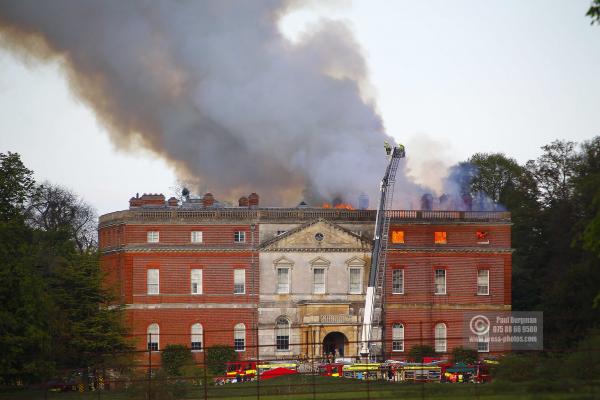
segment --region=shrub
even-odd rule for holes
[[[169,377],[179,377],[184,375],[183,368],[194,364],[193,356],[190,350],[186,347],[182,345],[167,345],[162,352],[161,357],[162,367]]]
[[[225,363],[235,361],[238,355],[232,347],[228,346],[219,345],[217,346],[211,346],[206,349],[206,361],[209,372],[214,375],[221,375],[226,372],[226,368]]]
[[[438,355],[433,347],[428,345],[418,345],[412,347],[409,352],[409,358],[415,362],[423,362],[424,357],[434,357]]]
[[[472,349],[466,349],[461,346],[453,348],[452,353],[452,362],[455,363],[462,362],[460,363],[471,364],[475,363],[478,359],[478,354],[476,350]]]

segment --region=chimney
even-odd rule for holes
[[[450,199],[448,195],[444,193],[439,197],[439,201],[440,209],[447,209],[449,201],[449,199]]]
[[[433,207],[433,197],[431,194],[427,193],[421,197],[421,210],[426,211],[431,211]]]
[[[249,201],[247,197],[243,196],[239,198],[239,207],[248,207],[249,205]]]
[[[168,199],[168,206],[174,207],[178,206],[178,199],[174,197],[172,197]]]
[[[210,207],[214,205],[215,200],[213,194],[209,192],[207,192],[204,196],[202,200],[203,206],[206,207]]]
[[[248,203],[249,207],[258,207],[259,203],[259,196],[258,194],[253,192],[248,197]]]

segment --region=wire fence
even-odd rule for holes
[[[401,344],[391,338],[371,343],[383,349],[383,355],[364,357],[359,354],[360,342],[347,340],[337,343],[334,350],[322,341],[291,340],[273,335],[273,340],[261,340],[265,331],[274,332],[275,326],[266,329],[248,329],[243,343],[228,340],[236,335],[230,330],[205,330],[200,341],[188,333],[160,334],[154,338],[149,334],[131,335],[138,346],[137,350],[115,354],[106,354],[104,363],[82,370],[59,371],[54,378],[38,386],[0,391],[0,399],[42,399],[55,398],[84,399],[279,399],[436,399],[445,398],[468,399],[550,398],[591,399],[600,399],[600,342],[597,338],[578,350],[556,348],[551,350],[530,351],[517,356],[504,352],[475,353],[479,360],[456,364],[452,358],[452,347],[446,352],[430,353],[437,346],[435,337],[421,332],[421,336],[403,339]],[[169,351],[167,343],[185,345],[189,358],[177,364],[177,370],[167,370],[163,355]],[[227,363],[213,354],[214,346],[204,347],[203,339],[208,336],[223,338],[222,344],[229,345],[234,358]],[[466,336],[456,335],[444,338],[447,343],[465,342]],[[414,349],[415,345],[424,351],[416,361]]]

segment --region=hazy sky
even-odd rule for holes
[[[357,0],[351,3],[337,1],[297,11],[282,20],[281,29],[292,39],[306,27],[320,18],[343,19],[350,25],[365,54],[370,69],[373,88],[388,133],[407,145],[410,167],[422,182],[434,185],[448,165],[467,158],[475,152],[503,152],[522,162],[540,155],[539,147],[557,138],[582,141],[600,133],[600,26],[592,26],[585,16],[590,0],[452,0],[424,1]],[[0,49],[0,151],[18,152],[39,181],[47,180],[70,187],[97,208],[100,214],[126,208],[128,198],[138,192],[162,192],[170,195],[176,180],[172,170],[154,155],[141,151],[135,154],[119,152],[109,142],[108,136],[96,122],[93,113],[71,95],[58,65],[25,64],[6,51]]]

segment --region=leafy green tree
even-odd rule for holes
[[[433,347],[429,345],[416,345],[411,348],[409,352],[409,357],[412,361],[417,362],[423,362],[424,357],[436,357],[437,353]]]
[[[0,220],[7,221],[16,217],[20,217],[26,203],[33,191],[35,183],[33,176],[33,172],[25,167],[20,158],[19,154],[9,152],[6,154],[0,152]]]
[[[459,363],[459,362],[467,364],[471,364],[475,363],[478,359],[478,354],[476,350],[472,349],[467,349],[461,346],[453,348],[452,353],[452,362],[455,363]]]
[[[600,24],[600,0],[593,0],[593,1],[588,10],[586,14],[588,17],[592,18],[592,20],[591,24],[595,23]]]
[[[194,364],[193,356],[190,350],[185,345],[176,345],[170,344],[164,348],[161,354],[161,364],[168,376],[179,377],[184,375],[184,367]]]
[[[206,349],[206,363],[209,370],[211,374],[216,375],[223,375],[226,371],[226,362],[232,362],[237,360],[237,354],[231,346],[217,345],[215,346],[211,346]]]

